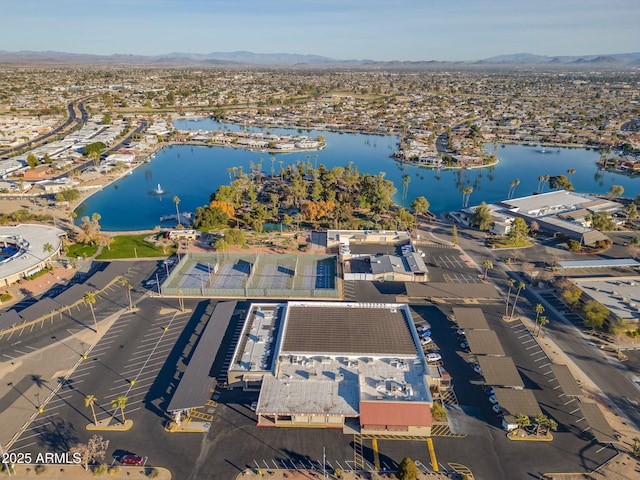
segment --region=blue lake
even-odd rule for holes
[[[262,171],[270,175],[272,166],[271,157],[275,157],[274,165],[277,174],[283,161],[283,166],[300,161],[309,161],[313,164],[323,164],[330,168],[353,162],[360,171],[375,174],[385,172],[386,178],[394,182],[398,191],[395,200],[401,205],[402,176],[406,173],[411,177],[408,187],[407,205],[418,196],[424,196],[431,202],[431,210],[436,213],[460,208],[462,200],[461,189],[469,185],[474,189],[470,199],[470,206],[484,201],[495,202],[506,198],[510,182],[517,178],[521,181],[515,190],[515,196],[530,195],[538,189],[538,176],[567,174],[567,169],[576,169],[571,178],[576,191],[587,193],[606,193],[612,185],[623,185],[626,197],[640,194],[640,179],[617,174],[599,171],[594,163],[600,156],[596,151],[584,149],[548,149],[542,154],[538,148],[513,145],[497,146],[495,154],[501,159],[495,167],[467,170],[439,170],[403,165],[388,157],[397,149],[398,137],[268,128],[269,132],[307,135],[313,137],[324,134],[327,142],[326,148],[320,151],[273,154],[221,147],[169,146],[159,151],[151,161],[140,166],[133,173],[122,178],[90,197],[78,210],[79,217],[97,212],[103,217],[100,222],[104,231],[127,231],[153,228],[159,224],[159,216],[175,214],[174,195],[180,198],[179,208],[181,212],[190,211],[208,203],[209,195],[221,185],[229,183],[228,169],[239,165],[248,173],[250,162],[262,164]],[[240,130],[238,126],[218,123],[210,119],[194,120],[181,119],[173,123],[177,128],[185,130]],[[164,193],[160,195],[154,192],[159,183]]]

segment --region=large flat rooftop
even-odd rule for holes
[[[621,208],[620,204],[590,196],[564,190],[559,190],[541,194],[500,201],[500,205],[523,214],[533,216],[540,216],[553,215],[568,211],[575,210],[579,206],[596,210],[607,210]]]
[[[432,401],[426,379],[427,371],[424,364],[417,356],[411,360],[402,360],[397,358],[341,357],[320,357],[281,356],[276,377],[265,376],[263,382],[257,410],[261,413],[274,414],[309,413],[350,416],[358,415],[360,401],[385,401],[428,402]]]
[[[585,294],[603,305],[619,318],[629,321],[636,322],[640,321],[640,276],[630,276],[626,277],[603,277],[585,278],[577,279],[573,281]]]
[[[323,302],[306,303],[302,302],[290,302],[287,310],[281,354],[320,354],[354,356],[415,356],[417,352],[416,342],[411,330],[410,317],[407,307],[400,304],[335,303]]]

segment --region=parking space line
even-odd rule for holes
[[[166,339],[163,339],[163,341],[170,341],[175,340],[176,337],[179,337],[182,332],[176,330],[172,333],[170,333],[166,335]],[[153,344],[156,339],[157,338],[149,338],[149,339],[141,341],[138,346],[146,346],[150,344]]]
[[[544,360],[548,357],[544,356],[537,359],[534,359],[534,363],[540,361]],[[540,366],[539,368],[541,368]]]
[[[127,368],[127,372],[137,364],[143,363],[145,363],[141,361],[126,367],[124,368]],[[162,364],[166,362],[166,360],[162,360],[153,364],[149,364],[148,366],[154,366],[162,363]]]
[[[525,341],[521,342],[523,345],[531,342],[535,342],[535,339],[532,338],[532,339]]]
[[[97,365],[88,363],[83,363],[75,370],[76,372],[81,371],[87,370],[93,368]]]
[[[155,345],[146,346],[143,348],[137,348],[134,352],[135,355],[140,354],[143,352],[147,352],[156,349],[161,343],[161,339],[159,338],[157,339],[156,340]]]
[[[531,347],[526,347],[525,350],[529,350],[535,348],[540,348],[539,345],[535,344],[537,345],[529,346]]]
[[[545,353],[544,350],[540,349],[539,351],[531,353],[530,356],[534,356],[539,354],[542,353],[544,354]]]
[[[20,440],[27,440],[31,438],[37,437],[41,435],[46,432],[39,432],[37,433],[32,434],[34,435],[22,436],[21,435]],[[51,423],[50,421],[49,424]],[[27,432],[29,431],[28,429]],[[23,448],[25,447],[20,447]],[[47,425],[46,423],[45,425]]]
[[[143,354],[138,355],[139,352],[134,352],[135,356],[130,358],[129,361],[133,360],[137,360],[141,358],[148,357],[149,355],[149,353]],[[174,347],[172,346],[168,348],[170,349]],[[164,350],[165,352],[168,350]]]
[[[542,374],[545,376],[550,374],[553,372],[550,370],[544,373]],[[545,366],[547,365],[543,365],[543,368]],[[542,367],[538,367],[541,368],[542,368]]]

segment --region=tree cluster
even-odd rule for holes
[[[335,227],[348,224],[354,209],[359,209],[371,212],[374,216],[388,213],[393,203],[392,196],[396,190],[392,182],[385,179],[384,174],[374,175],[359,172],[356,166],[350,163],[343,167],[328,168],[322,164],[315,168],[309,161],[283,167],[280,161],[280,170],[276,175],[275,168],[275,158],[272,158],[271,175],[264,174],[261,163],[250,163],[250,173],[243,172],[242,166],[229,169],[230,185],[222,185],[217,191],[210,195],[210,207],[214,205],[219,209],[224,210],[223,204],[232,207],[245,224],[260,232],[265,221],[283,221],[287,217],[297,222],[304,221],[313,223],[333,221]],[[197,228],[205,228],[196,218]],[[207,212],[201,211],[201,217]]]

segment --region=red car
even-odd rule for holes
[[[132,454],[128,454],[121,457],[120,456],[119,462],[124,465],[142,465],[144,460],[143,457],[136,455]]]

